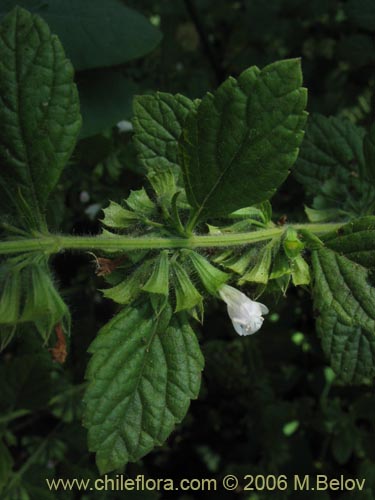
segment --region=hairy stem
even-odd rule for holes
[[[133,237],[117,235],[109,236],[78,236],[52,235],[41,235],[35,238],[0,241],[0,254],[9,254],[29,252],[42,252],[46,254],[53,254],[65,250],[99,250],[111,252],[125,252],[130,250],[151,249],[194,248],[205,248],[238,246],[252,244],[270,239],[283,233],[287,226],[283,226],[243,233],[230,233],[210,235],[193,235],[187,238],[179,237]],[[292,226],[296,229],[303,229],[319,235],[339,229],[344,224],[340,223],[328,223],[326,224],[296,224]]]

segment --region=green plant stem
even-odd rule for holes
[[[0,255],[29,252],[42,252],[46,254],[58,253],[63,250],[99,250],[113,252],[125,252],[130,250],[153,249],[194,248],[205,248],[237,246],[256,243],[270,239],[283,233],[287,226],[283,226],[243,233],[229,233],[210,235],[193,235],[187,238],[179,237],[133,237],[117,235],[111,236],[81,236],[43,235],[30,239],[23,239],[0,241]],[[292,226],[297,230],[304,229],[319,235],[336,230],[341,227],[343,223],[328,223],[326,224],[296,224]]]
[[[197,223],[200,213],[200,211],[192,211],[190,215],[190,217],[187,223],[186,229],[186,233],[189,237],[190,236],[193,234],[193,230]]]

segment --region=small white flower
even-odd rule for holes
[[[236,289],[228,285],[223,285],[219,290],[220,297],[226,302],[228,312],[235,330],[239,335],[244,336],[253,334],[259,330],[263,324],[264,318],[261,316],[269,313],[268,308],[263,304],[252,300],[243,293]]]
[[[79,196],[80,200],[81,203],[85,203],[89,202],[90,198],[90,194],[86,191],[82,191]]]
[[[128,132],[133,130],[133,126],[132,123],[126,120],[123,120],[117,123],[117,127],[120,133],[123,133]]]

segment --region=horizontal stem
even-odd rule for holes
[[[20,239],[9,241],[0,241],[0,254],[8,254],[39,251],[48,254],[52,254],[69,249],[92,250],[99,250],[117,252],[123,252],[131,250],[154,249],[193,248],[239,246],[271,239],[282,234],[287,226],[283,226],[243,233],[230,233],[210,235],[193,235],[189,238],[177,237],[134,237],[115,235],[110,237],[106,236],[75,236],[53,235],[44,235],[30,239]],[[292,226],[296,229],[306,229],[315,234],[322,234],[336,230],[344,224],[338,223],[329,223],[325,224],[296,224]]]

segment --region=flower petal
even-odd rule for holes
[[[220,297],[226,302],[228,313],[232,321],[234,329],[239,335],[244,336],[253,334],[260,329],[264,321],[263,314],[268,314],[269,310],[265,305],[259,302],[253,301],[243,293],[236,289],[228,285],[224,285],[220,288],[219,293]]]
[[[267,306],[259,302],[254,302],[259,305],[261,312],[262,315],[267,315],[269,312],[269,310]]]

